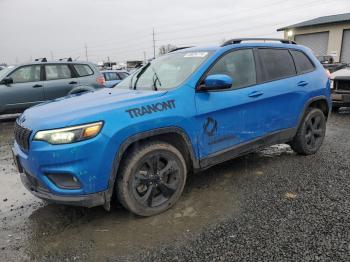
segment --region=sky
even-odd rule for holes
[[[217,45],[226,39],[241,37],[283,37],[283,32],[275,32],[278,28],[321,16],[337,14],[350,12],[350,0],[246,0],[242,1],[230,0],[118,0],[0,0],[0,63],[5,62],[12,64],[27,62],[34,58],[44,57],[56,59],[70,57],[86,61],[86,50],[88,60],[96,62],[106,60],[121,62],[128,60],[133,60],[153,57],[153,48],[152,31],[154,27],[156,52],[158,54],[160,46],[170,44],[178,46],[194,46]]]

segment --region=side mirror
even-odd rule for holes
[[[203,85],[200,85],[198,90],[201,91],[206,91],[219,90],[228,89],[232,87],[232,83],[233,81],[231,77],[227,75],[223,74],[213,74],[215,75],[210,75],[205,78],[204,83]]]
[[[2,79],[4,80],[1,80],[0,84],[8,85],[13,84],[13,79],[10,77],[6,77],[4,78]]]

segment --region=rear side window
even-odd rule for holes
[[[261,68],[263,73],[262,80],[263,82],[275,80],[284,78],[292,76],[296,74],[295,66],[291,55],[288,50],[282,49],[259,49],[258,51],[260,56]]]
[[[94,74],[93,70],[89,67],[91,66],[80,64],[75,64],[73,65],[76,71],[80,77],[92,75]]]
[[[72,74],[67,64],[57,64],[55,65],[45,65],[46,76],[46,80],[52,80],[63,79],[72,78]]]
[[[295,64],[297,71],[298,74],[301,74],[313,71],[314,67],[314,66],[308,57],[302,52],[294,50],[291,50],[292,55],[294,59]]]
[[[231,77],[233,80],[232,88],[235,89],[244,87],[256,84],[256,75],[254,57],[252,49],[243,49],[235,51],[229,53],[220,58],[216,63],[209,71],[207,75],[220,74],[225,74]]]
[[[105,73],[104,74],[105,80],[107,81],[120,80],[119,75],[118,77],[117,73],[113,72],[107,72]]]
[[[34,65],[30,66],[27,66],[21,67],[15,71],[10,75],[9,75],[13,80],[14,83],[18,83],[35,82],[40,81],[40,76],[41,66],[39,65]]]

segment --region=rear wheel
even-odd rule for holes
[[[326,128],[326,122],[325,117],[323,113],[320,109],[316,108],[309,108],[306,112],[297,132],[297,133],[293,140],[291,144],[292,149],[299,154],[306,155],[310,155],[316,153],[321,146],[325,136]]]
[[[162,212],[173,206],[182,194],[186,179],[187,171],[185,160],[180,152],[176,148],[169,144],[161,142],[147,143],[131,152],[125,159],[117,179],[117,192],[118,198],[125,208],[134,213],[141,216],[151,216]]]

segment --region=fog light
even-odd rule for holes
[[[58,187],[64,189],[77,189],[81,188],[81,185],[78,179],[74,176],[70,174],[66,173],[60,173],[56,174],[46,174],[47,177]]]

